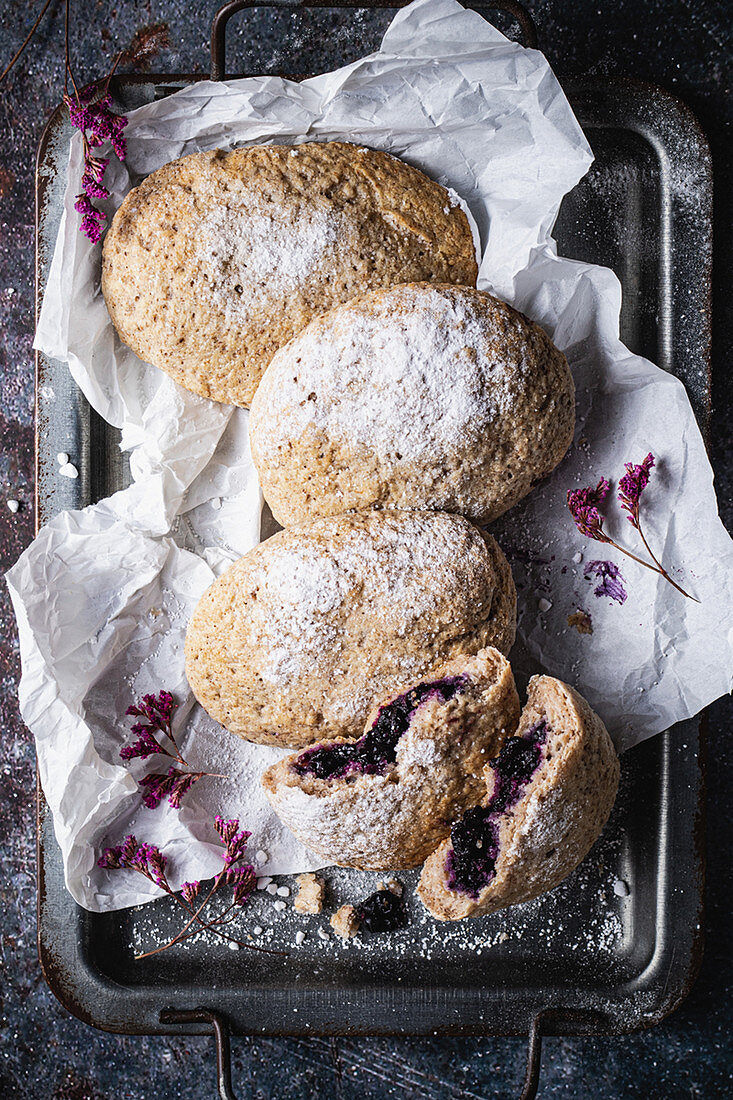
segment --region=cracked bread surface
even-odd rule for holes
[[[204,397],[248,408],[262,374],[274,353],[317,314],[372,288],[403,282],[426,281],[475,284],[477,273],[474,241],[466,216],[444,188],[418,170],[385,153],[341,142],[309,143],[296,146],[264,145],[191,154],[161,167],[128,194],[113,218],[103,244],[102,289],[112,322],[121,339],[146,361],[162,369],[184,387]]]
[[[348,774],[341,778],[321,778],[310,774],[300,775],[293,767],[299,756],[287,757],[267,770],[262,779],[265,793],[277,815],[302,843],[334,864],[376,870],[417,866],[449,832],[452,821],[481,796],[485,761],[498,755],[506,736],[513,733],[519,720],[520,704],[509,663],[498,650],[489,647],[468,658],[461,656],[443,664],[427,681],[467,678],[459,692],[446,701],[430,695],[414,711],[408,727],[398,740],[394,762],[381,773]],[[365,735],[394,696],[383,701],[371,713],[364,727]],[[350,743],[346,737],[323,743],[326,748]]]
[[[516,594],[508,562],[494,539],[461,517],[437,513],[396,510],[385,512],[361,512],[326,518],[275,534],[235,562],[202,596],[189,623],[186,639],[186,672],[194,695],[211,716],[232,732],[254,742],[301,747],[329,737],[359,735],[372,706],[416,679],[427,676],[447,660],[492,646],[507,654],[514,640],[516,627]]]
[[[449,886],[447,864],[452,845],[449,837],[426,859],[417,892],[428,910],[439,920],[456,920],[484,915],[530,900],[555,888],[581,863],[603,830],[614,804],[619,782],[619,759],[604,724],[578,692],[550,676],[534,676],[529,684],[527,704],[522,713],[516,737],[529,730],[535,723],[546,721],[549,731],[540,766],[513,809],[500,817],[498,832],[499,849],[494,876],[475,898]],[[480,804],[486,806],[495,790],[496,773],[488,765],[485,770],[486,789]]]

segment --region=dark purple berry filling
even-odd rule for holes
[[[380,708],[372,727],[356,742],[344,744],[318,745],[301,753],[291,766],[300,776],[311,775],[323,779],[341,778],[349,774],[383,774],[389,765],[395,763],[397,746],[401,736],[406,732],[417,709],[430,698],[437,698],[446,703],[468,684],[468,676],[456,676],[433,682],[422,683]]]
[[[499,829],[501,815],[507,813],[519,800],[541,763],[543,754],[542,748],[549,734],[549,725],[543,720],[530,727],[523,735],[513,737],[506,741],[498,757],[489,763],[496,775],[493,794],[488,804],[469,809],[460,821],[454,824],[450,834],[452,846],[446,861],[449,888],[476,898],[494,877],[495,865],[499,852]]]
[[[405,909],[402,897],[387,889],[375,892],[355,907],[357,916],[364,927],[373,932],[383,932],[392,931],[405,922]]]

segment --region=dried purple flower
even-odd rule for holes
[[[191,904],[199,893],[201,883],[198,881],[194,881],[190,882],[186,881],[181,885],[181,894],[185,901]]]
[[[640,465],[625,463],[626,474],[619,481],[618,499],[625,510],[631,514],[627,517],[634,526],[638,526],[639,504],[641,496],[648,483],[651,469],[655,464],[655,459],[652,453],[648,453]]]
[[[239,825],[238,819],[224,819],[218,815],[214,818],[214,827],[224,844],[228,845],[231,840],[237,832]]]
[[[100,867],[108,869],[127,869],[137,871],[163,889],[169,889],[165,872],[166,858],[156,846],[146,843],[138,845],[135,835],[129,834],[121,845],[104,849],[102,855],[97,862]]]
[[[98,860],[98,866],[108,869],[127,869],[141,874],[159,887],[185,909],[188,919],[183,928],[163,946],[136,957],[141,958],[160,952],[206,928],[241,946],[270,953],[267,949],[233,939],[223,929],[235,918],[234,910],[243,906],[251,896],[256,886],[256,873],[254,867],[247,863],[235,868],[231,864],[242,858],[243,849],[250,834],[244,830],[240,831],[238,819],[226,820],[216,817],[215,827],[224,841],[223,833],[227,835],[224,865],[215,877],[208,893],[200,901],[201,881],[185,881],[180,888],[180,897],[171,887],[166,874],[166,858],[154,844],[139,843],[134,835],[127,836],[121,845],[105,848]],[[203,915],[214,895],[223,884],[232,887],[232,902],[217,913]]]
[[[650,451],[641,464],[625,463],[626,474],[620,479],[618,497],[623,509],[630,513],[627,517],[639,534],[645,548],[654,564],[649,563],[616,542],[603,530],[603,519],[598,510],[611,489],[609,483],[604,477],[600,479],[595,489],[589,487],[567,492],[567,503],[579,532],[586,537],[608,544],[646,568],[659,574],[684,596],[699,602],[682,588],[669,574],[656,557],[649,546],[642,530],[640,519],[640,498],[648,483],[650,472],[655,464],[654,456]],[[619,579],[606,573],[595,591],[595,595],[606,595],[620,603],[624,602],[627,595]],[[612,563],[595,563],[588,565],[610,565],[617,569]]]
[[[606,542],[610,541],[608,537],[603,530],[603,519],[598,510],[599,506],[603,503],[610,490],[610,484],[605,478],[601,478],[595,489],[589,487],[567,492],[567,504],[578,530],[586,537],[599,541]]]
[[[188,765],[178,749],[172,730],[172,720],[176,705],[173,695],[165,690],[156,694],[145,694],[138,704],[129,706],[125,714],[148,722],[138,721],[130,728],[137,739],[131,744],[120,748],[120,757],[127,761],[137,758],[146,759],[152,755],[164,755],[184,766]],[[147,808],[155,809],[166,796],[172,808],[179,809],[182,798],[198,779],[215,773],[199,772],[184,772],[173,765],[166,774],[157,773],[143,777],[139,782],[146,792],[142,802]],[[172,752],[159,739],[160,735],[174,747]],[[234,824],[235,832],[238,822],[223,823],[227,826]]]
[[[600,578],[600,582],[594,590],[594,596],[599,597],[605,596],[621,604],[627,600],[627,593],[624,587],[624,580],[618,568],[613,562],[596,560],[587,563],[584,570],[585,579],[589,579],[593,576]]]
[[[138,723],[131,727],[131,733],[138,735],[138,740],[131,745],[121,747],[119,755],[124,760],[130,760],[136,758],[145,759],[151,755],[158,754],[167,754],[165,749],[158,743],[149,729]]]
[[[165,797],[173,808],[178,809],[182,798],[196,781],[208,773],[201,772],[193,773],[181,771],[172,765],[167,774],[155,774],[144,776],[139,782],[140,786],[148,790],[142,801],[147,808],[155,809]]]
[[[233,886],[233,901],[235,906],[241,907],[250,897],[256,886],[256,873],[252,865],[244,865],[238,868],[228,868],[225,874],[227,884]]]
[[[164,754],[182,764],[186,764],[181,756],[172,731],[172,717],[176,707],[174,697],[168,691],[160,691],[158,695],[150,694],[144,695],[139,705],[132,705],[127,708],[126,715],[146,719],[147,723],[138,721],[131,728],[131,732],[138,738],[132,745],[123,747],[120,751],[121,759],[128,760],[138,757],[144,759],[153,754]],[[171,752],[158,740],[159,733],[172,744],[175,752]]]

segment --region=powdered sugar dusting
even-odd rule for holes
[[[336,619],[329,620],[328,615],[341,606],[350,587],[347,575],[342,572],[337,561],[315,553],[305,544],[301,547],[286,548],[272,558],[263,585],[272,601],[272,633],[262,674],[272,684],[283,685],[302,674],[321,653],[339,647]]]
[[[401,513],[399,520],[382,517],[368,525],[351,527],[341,540],[325,545],[318,534],[301,534],[297,544],[281,545],[268,556],[267,570],[263,571],[262,584],[266,591],[267,617],[261,622],[263,662],[260,671],[265,680],[280,687],[301,676],[321,675],[328,680],[340,672],[339,655],[342,645],[343,619],[361,605],[369,606],[371,624],[386,636],[408,637],[422,619],[429,618],[445,594],[447,568],[451,572],[450,587],[456,589],[455,622],[472,619],[477,609],[470,606],[471,592],[485,572],[485,551],[482,539],[471,531],[468,539],[457,529],[454,517],[426,517],[416,513]],[[342,703],[345,719],[363,711],[366,700],[355,684]],[[405,680],[422,668],[422,653],[405,651],[402,662]]]
[[[393,288],[388,298],[380,294],[367,309],[345,307],[329,321],[316,321],[276,355],[264,379],[266,402],[278,415],[270,418],[269,441],[281,445],[287,436],[297,438],[311,423],[334,439],[345,439],[371,448],[383,461],[425,460],[437,454],[454,455],[492,429],[498,420],[510,413],[529,376],[529,366],[523,354],[523,341],[507,342],[503,338],[506,325],[512,323],[505,313],[495,315],[483,304],[488,300],[474,295],[462,297],[433,287],[408,285]]]
[[[204,220],[201,227],[201,244],[198,257],[212,297],[228,314],[244,315],[265,296],[287,295],[336,264],[338,245],[350,231],[337,211],[312,206],[299,216],[296,210],[237,207],[218,205]]]

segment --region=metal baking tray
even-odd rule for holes
[[[243,912],[242,929],[267,921],[274,928],[269,942],[290,952],[281,957],[194,942],[139,962],[133,958],[133,944],[152,942],[174,926],[168,898],[137,910],[95,916],[76,905],[64,887],[63,869],[47,805],[38,789],[38,930],[41,965],[51,989],[71,1012],[94,1027],[129,1034],[216,1033],[220,1096],[232,1097],[228,1063],[228,1033],[282,1035],[530,1035],[525,1098],[536,1090],[541,1034],[617,1035],[656,1024],[682,1001],[694,981],[702,954],[702,742],[699,722],[690,720],[624,754],[619,798],[608,828],[581,868],[553,894],[516,909],[454,927],[425,920],[412,895],[416,872],[404,874],[412,919],[403,933],[363,940],[363,948],[322,941],[313,932],[295,951],[293,918]],[[708,146],[687,107],[654,86],[597,79],[566,85],[566,92],[597,156],[590,173],[562,203],[556,234],[561,254],[613,267],[623,284],[622,337],[629,346],[682,378],[704,431],[710,412],[711,167]],[[63,365],[37,355],[37,519],[39,527],[62,509],[83,507],[127,485],[126,464],[118,449],[118,434],[91,411]],[[42,298],[59,220],[70,129],[59,107],[42,137],[37,166],[37,304]],[[112,88],[122,108],[129,109],[201,78],[177,75],[118,77]],[[329,871],[333,903],[356,899],[374,887],[375,875]],[[233,3],[219,13],[212,29],[212,76],[224,76],[224,28],[232,12],[255,4]],[[367,17],[383,5],[356,0],[327,7],[361,9],[352,53],[362,52]],[[70,452],[81,473],[76,482],[57,477],[56,455]],[[259,8],[287,7],[273,14],[282,21],[324,4],[283,5],[276,0]],[[526,40],[534,42],[531,20],[511,3]],[[619,899],[612,889],[616,879],[629,883],[630,896]],[[338,49],[346,38],[340,23]]]

